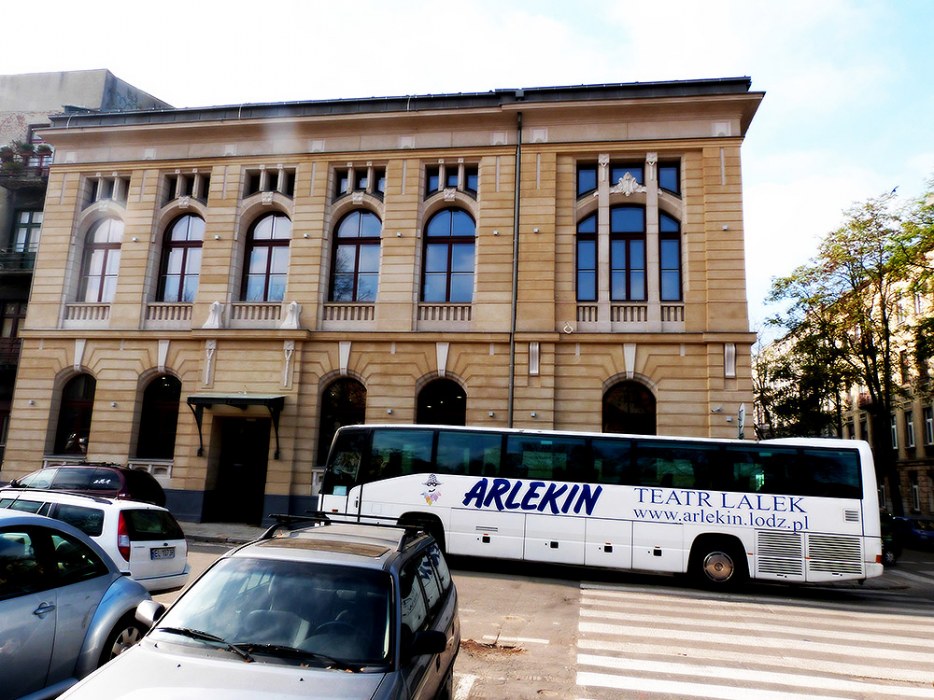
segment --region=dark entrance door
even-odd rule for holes
[[[222,418],[219,426],[221,445],[216,485],[206,500],[205,520],[257,524],[262,522],[271,423],[268,419]]]

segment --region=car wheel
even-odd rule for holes
[[[98,666],[101,666],[132,646],[139,642],[145,631],[141,625],[136,621],[134,612],[130,612],[121,618],[108,637],[103,648]]]

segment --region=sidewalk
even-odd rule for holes
[[[267,527],[254,526],[238,523],[207,523],[179,522],[188,542],[195,542],[224,544],[232,546],[254,540],[266,531]]]

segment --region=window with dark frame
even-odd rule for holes
[[[342,218],[335,231],[329,299],[334,302],[374,302],[377,296],[380,256],[381,221],[375,214],[366,210],[356,210]]]
[[[289,247],[291,236],[291,220],[283,214],[269,214],[258,220],[250,229],[247,241],[241,299],[248,302],[279,302],[284,298],[289,262]]]
[[[660,301],[682,301],[681,248],[681,235],[679,222],[668,214],[660,213],[659,218],[659,249],[660,271]]]
[[[424,195],[426,199],[445,190],[457,190],[475,198],[479,191],[479,169],[477,164],[452,163],[425,166],[425,190]]]
[[[54,454],[87,455],[93,406],[96,389],[96,380],[90,374],[82,373],[69,380],[62,390],[55,441],[53,449]]]
[[[610,293],[612,301],[645,301],[647,297],[646,290],[645,207],[625,205],[610,208]]]
[[[16,213],[13,246],[15,252],[22,253],[37,253],[43,219],[43,210],[21,210]]]
[[[579,163],[577,167],[577,194],[578,198],[595,192],[597,188],[597,171],[598,167],[596,163]]]
[[[295,168],[261,168],[252,170],[247,170],[245,174],[244,191],[244,198],[262,192],[278,193],[291,199],[294,195],[295,181]]]
[[[378,166],[368,165],[366,166],[351,166],[335,169],[334,176],[334,196],[335,200],[355,192],[363,192],[371,195],[379,199],[383,199],[386,186],[386,166]]]
[[[181,390],[181,381],[170,375],[162,375],[157,377],[147,385],[143,395],[142,409],[140,417],[136,456],[143,459],[173,459],[174,455]]]
[[[93,303],[108,303],[113,300],[119,267],[124,223],[116,219],[103,219],[95,224],[86,235],[78,301]]]
[[[474,220],[465,210],[449,207],[438,212],[426,224],[423,264],[422,302],[431,303],[471,303],[473,295],[476,233]]]
[[[579,221],[577,226],[576,247],[576,257],[577,263],[576,280],[577,302],[591,302],[597,300],[597,215],[593,214]]]
[[[196,216],[184,215],[173,222],[164,236],[162,258],[157,299],[161,302],[176,302],[193,303],[198,287],[205,225],[204,220]]]
[[[661,161],[658,166],[658,177],[659,187],[665,191],[680,197],[681,191],[680,161]]]

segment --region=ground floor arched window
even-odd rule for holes
[[[181,382],[171,375],[160,375],[148,384],[144,392],[137,444],[137,457],[147,459],[173,459],[175,446],[181,388]]]
[[[418,397],[416,423],[421,424],[456,425],[462,426],[466,424],[466,393],[458,383],[451,379],[434,379],[420,391]]]
[[[62,391],[55,442],[53,449],[54,454],[83,455],[87,454],[96,385],[96,380],[90,374],[80,374],[67,381]]]
[[[656,435],[656,401],[654,395],[646,386],[634,381],[627,380],[616,384],[606,391],[603,400],[603,433],[623,433],[647,435]]]
[[[329,384],[323,393],[321,403],[321,419],[319,432],[318,455],[318,464],[323,466],[326,462],[328,453],[334,435],[339,427],[346,425],[359,424],[365,422],[366,404],[366,388],[358,381],[351,378],[340,378]]]

